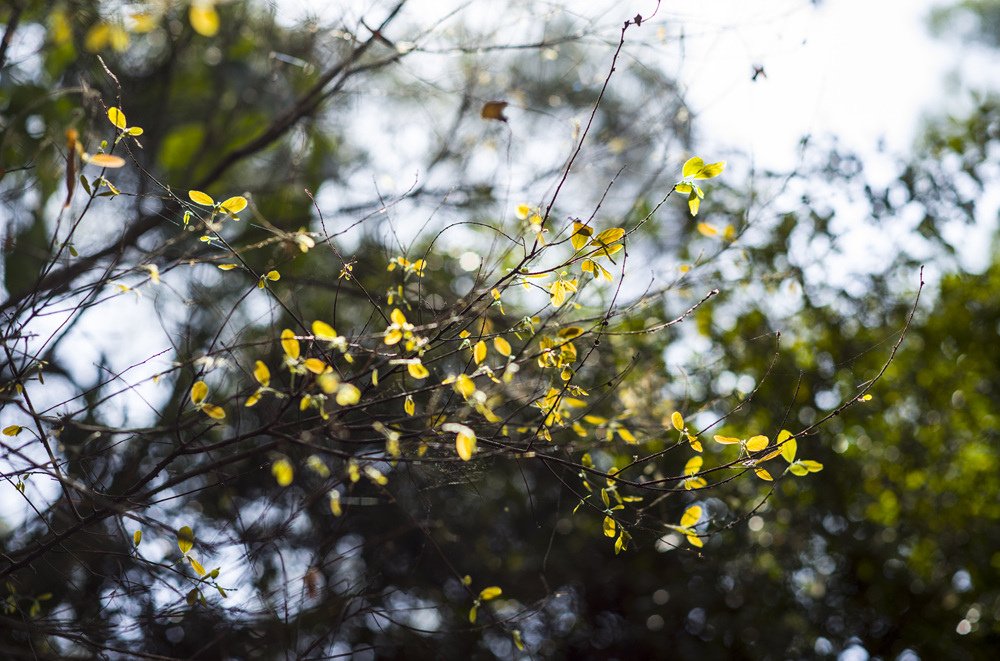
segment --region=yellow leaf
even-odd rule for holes
[[[324,373],[327,368],[327,364],[322,360],[315,358],[309,358],[304,361],[304,366],[311,372],[318,375]]]
[[[605,230],[601,232],[591,241],[591,245],[600,246],[605,245],[609,245],[621,239],[625,234],[625,229],[618,227]]]
[[[467,432],[459,432],[456,436],[456,449],[458,456],[464,461],[469,461],[472,457],[476,444],[476,437],[470,428]]]
[[[699,548],[703,548],[703,541],[697,536],[693,534],[686,535],[687,541],[693,546]]]
[[[478,609],[476,605],[473,605],[469,612],[469,622],[473,624],[476,622],[477,616],[477,611]]]
[[[684,420],[682,414],[676,411],[671,414],[671,423],[674,428],[679,431],[683,431],[684,427]]]
[[[188,555],[188,561],[199,577],[203,576],[207,573],[203,566],[194,558]]]
[[[636,444],[637,440],[633,434],[625,427],[619,427],[617,430],[619,437],[624,441],[631,444]]]
[[[455,390],[466,399],[470,398],[475,393],[476,389],[473,379],[464,374],[460,374],[456,379],[454,385]]]
[[[341,406],[347,406],[357,404],[361,397],[361,392],[354,384],[344,383],[339,386],[336,397],[337,404]]]
[[[715,441],[721,444],[737,444],[741,442],[739,438],[723,436],[719,435],[715,435],[714,438]]]
[[[510,344],[504,337],[495,337],[493,340],[495,350],[504,357],[509,357],[513,351]]]
[[[203,381],[198,381],[191,386],[190,397],[193,404],[197,405],[202,403],[206,398],[208,391],[208,385]]]
[[[271,471],[276,480],[278,485],[282,487],[286,487],[293,483],[294,471],[292,464],[287,459],[281,458],[273,462]]]
[[[756,435],[749,439],[746,444],[746,449],[750,452],[754,452],[762,450],[769,444],[769,440],[766,436],[760,435]]]
[[[489,586],[481,590],[479,596],[480,601],[486,602],[499,597],[502,593],[502,589],[497,586]]]
[[[716,177],[723,172],[726,164],[725,160],[718,162],[701,166],[698,171],[694,174],[694,178],[699,179],[708,179]]]
[[[407,323],[406,317],[402,311],[398,308],[394,308],[390,314],[390,319],[392,323],[402,327]]]
[[[338,375],[332,371],[321,373],[317,378],[317,382],[318,384],[325,394],[331,394],[338,390],[341,384]]]
[[[298,341],[295,337],[295,333],[289,329],[284,329],[281,334],[281,343],[283,350],[287,357],[293,360],[297,360],[300,355],[300,346]]]
[[[338,336],[334,328],[328,324],[320,320],[316,320],[312,324],[311,328],[316,339],[326,341],[331,341],[336,340]]]
[[[585,247],[589,239],[593,233],[593,229],[579,222],[573,222],[573,233],[571,237],[571,242],[575,250],[580,250]]]
[[[605,516],[603,523],[603,534],[607,537],[614,537],[616,534],[616,522],[609,516]]]
[[[767,470],[763,468],[755,468],[755,474],[761,479],[767,481],[773,481],[773,478]]]
[[[136,530],[133,534],[133,542],[136,547],[140,544],[142,537],[142,531],[140,530]]]
[[[196,2],[190,7],[189,14],[189,20],[192,27],[198,34],[207,37],[211,37],[218,33],[220,24],[220,20],[217,12],[212,4],[205,2]]]
[[[804,476],[808,474],[808,469],[802,466],[800,462],[795,462],[789,466],[788,470],[797,476]]]
[[[123,167],[126,163],[124,159],[118,156],[108,154],[98,153],[99,154],[89,155],[84,159],[89,164],[104,168],[115,169]]]
[[[234,215],[245,209],[249,203],[244,196],[232,196],[220,204],[220,209],[225,212]]]
[[[112,107],[108,109],[107,114],[109,121],[119,129],[124,130],[127,128],[127,124],[125,114],[117,107]]]
[[[388,330],[384,339],[384,344],[388,345],[392,345],[396,344],[401,340],[403,336],[401,331],[397,329]]]
[[[342,515],[341,499],[339,491],[334,490],[329,491],[329,506],[331,511],[334,516],[338,517]]]
[[[797,452],[797,441],[788,430],[782,430],[779,434],[777,440],[777,444],[781,446],[781,453],[783,458],[790,464],[794,463]]]
[[[704,160],[696,156],[688,159],[683,166],[682,171],[682,177],[686,179],[695,175],[704,165]]]
[[[481,364],[485,360],[487,356],[487,346],[485,341],[481,340],[475,344],[473,355],[474,359],[477,364]]]
[[[686,528],[695,525],[700,520],[702,513],[702,508],[696,504],[687,508],[681,517],[680,526]]]
[[[260,360],[256,360],[253,374],[256,380],[263,386],[268,386],[270,381],[270,371],[266,364]]]
[[[268,280],[273,281],[279,281],[281,277],[279,271],[271,269],[273,270],[268,271],[265,276]]]
[[[249,396],[246,401],[244,406],[248,408],[256,405],[260,400],[262,395],[260,391],[258,391]]]
[[[219,270],[228,271],[237,268],[237,264],[233,264],[230,263],[226,264],[222,264],[218,265]]]
[[[2,430],[2,433],[7,436],[17,436],[23,429],[23,427],[16,425],[9,425]]]
[[[584,331],[580,326],[569,326],[559,330],[557,334],[560,339],[571,340],[582,335]]]
[[[719,235],[719,231],[714,226],[704,222],[702,222],[697,224],[697,231],[704,236],[711,238]],[[697,214],[694,211],[693,214]]]
[[[683,471],[685,475],[694,475],[700,471],[703,464],[703,458],[697,455],[690,458],[686,463]]]
[[[144,131],[141,127],[134,126],[128,128],[126,132],[133,137],[137,137],[143,135]]]
[[[415,413],[415,403],[413,397],[409,394],[404,401],[404,410],[409,416],[413,416]]]
[[[692,216],[697,216],[700,208],[700,198],[692,192],[689,197],[688,200],[689,209]]]
[[[801,460],[799,464],[809,472],[818,472],[823,469],[823,465],[819,462],[811,460]]]
[[[214,206],[215,202],[210,196],[203,192],[195,190],[190,190],[188,194],[190,200],[202,206]]]
[[[524,651],[525,648],[520,631],[514,628],[511,633],[512,639],[515,646],[519,651]]]
[[[226,415],[225,410],[219,406],[211,404],[204,404],[201,408],[202,412],[209,417],[216,420],[220,420],[225,419]]]
[[[412,362],[407,364],[409,375],[415,379],[426,379],[429,375],[429,370],[419,361],[417,362]]]
[[[194,541],[194,535],[192,529],[188,526],[184,526],[177,532],[178,546],[181,552],[186,555],[193,547]]]

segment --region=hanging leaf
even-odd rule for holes
[[[203,381],[198,381],[192,385],[190,392],[190,398],[193,404],[198,405],[204,401],[208,392],[208,385]]]
[[[204,1],[192,3],[189,12],[189,20],[192,27],[198,34],[207,37],[215,36],[218,32],[220,25],[220,18],[213,4]]]
[[[177,533],[178,546],[182,554],[186,555],[193,547],[194,541],[194,535],[192,529],[188,526],[183,526]]]
[[[108,118],[112,124],[121,130],[125,130],[127,127],[127,123],[125,115],[118,107],[112,107],[108,109],[107,114]]]
[[[474,349],[473,356],[476,363],[480,364],[486,359],[488,350],[485,341],[481,340],[476,343]]]
[[[289,359],[296,360],[300,357],[300,347],[299,342],[296,338],[294,332],[289,329],[284,329],[281,334],[281,345],[285,354]]]
[[[294,471],[292,464],[286,458],[281,458],[273,462],[271,471],[276,480],[278,485],[282,487],[286,487],[293,483]]]
[[[684,424],[684,420],[682,414],[676,411],[671,414],[671,423],[675,430],[679,431],[683,431],[685,427]]]

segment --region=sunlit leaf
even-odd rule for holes
[[[311,329],[317,340],[328,341],[336,340],[338,336],[334,328],[325,322],[317,320],[312,323]]]
[[[294,470],[292,465],[286,458],[279,458],[273,462],[271,470],[272,474],[275,478],[278,485],[282,487],[286,487],[293,483],[294,475]]]
[[[186,555],[193,547],[194,541],[194,535],[192,529],[188,526],[184,526],[177,532],[177,543],[181,553]]]
[[[107,112],[107,116],[111,123],[119,129],[123,130],[127,128],[127,123],[125,115],[118,107],[110,107]]]
[[[213,198],[203,192],[195,190],[190,190],[188,194],[190,200],[202,206],[214,206],[215,203]]]
[[[429,375],[429,370],[420,362],[412,362],[407,364],[407,369],[411,377],[415,379],[426,379]]]
[[[495,350],[504,357],[509,357],[513,351],[510,344],[504,337],[495,337],[493,340]]]
[[[763,435],[757,435],[750,438],[746,443],[746,449],[750,452],[754,452],[762,450],[769,444],[769,439]]]
[[[189,20],[192,27],[198,34],[207,37],[211,37],[217,34],[220,26],[220,21],[219,16],[212,3],[200,1],[192,4],[189,10]]]
[[[203,576],[207,573],[203,566],[192,556],[188,556],[187,559],[191,566],[198,575],[199,577]]]
[[[341,406],[348,406],[356,404],[360,401],[361,396],[361,392],[354,384],[345,383],[340,385],[337,391],[336,400],[337,404]]]
[[[473,624],[476,622],[477,618],[478,607],[475,605],[473,605],[470,610],[468,616],[469,622]]]
[[[687,528],[697,523],[700,519],[702,515],[702,506],[694,505],[687,508],[683,514],[680,523],[681,527]]]
[[[693,546],[698,548],[702,548],[704,544],[702,539],[697,536],[693,534],[690,534],[686,536],[687,541]]]
[[[804,476],[808,474],[808,469],[803,466],[800,462],[795,462],[790,465],[788,469],[791,473],[797,476]]]
[[[234,196],[227,199],[220,204],[220,209],[225,212],[234,215],[245,209],[249,203],[244,196]]]
[[[206,398],[208,391],[208,385],[203,381],[197,381],[192,386],[190,392],[190,398],[193,404],[197,405],[202,403]]]
[[[697,231],[704,236],[711,238],[719,236],[719,230],[712,225],[704,222],[697,223]],[[691,213],[696,214],[696,211]]]
[[[603,533],[605,536],[610,538],[615,536],[617,527],[614,519],[609,516],[605,516],[603,523]]]
[[[767,470],[759,467],[754,469],[755,474],[761,479],[767,481],[773,481],[773,478]]]
[[[404,400],[404,410],[409,416],[413,416],[415,413],[415,402],[412,396],[408,395]]]
[[[226,415],[225,411],[222,407],[212,404],[204,404],[201,408],[202,412],[209,417],[216,420],[220,420],[225,419]]]
[[[777,437],[777,444],[781,446],[781,456],[790,464],[794,462],[797,452],[797,441],[788,430],[782,430]]]
[[[284,329],[281,334],[281,345],[286,356],[293,360],[297,360],[300,355],[300,346],[299,342],[296,338],[294,332],[289,329]]]
[[[469,461],[472,457],[476,443],[476,435],[470,430],[467,432],[459,432],[456,436],[456,452],[463,461]]]
[[[263,386],[269,386],[270,380],[270,371],[266,364],[260,360],[256,360],[253,372],[255,379]]]
[[[479,595],[479,599],[484,602],[489,601],[498,597],[502,594],[502,589],[497,586],[491,586],[482,589]]]
[[[686,475],[694,475],[701,470],[703,463],[703,458],[697,455],[690,458],[686,463],[683,472]]]
[[[104,168],[115,169],[123,167],[127,163],[124,159],[118,156],[101,153],[88,155],[85,160],[89,164]]]
[[[337,517],[342,515],[341,497],[339,492],[335,490],[331,490],[329,493],[329,506],[332,514]]]
[[[819,462],[811,460],[801,460],[799,464],[809,472],[818,472],[823,469],[823,465]]]
[[[309,358],[304,361],[304,367],[314,374],[321,374],[325,372],[327,368],[327,364],[319,358]]]
[[[456,378],[454,388],[466,399],[470,398],[475,393],[476,389],[474,381],[468,376],[464,374],[461,374]]]
[[[3,435],[10,436],[16,436],[22,432],[23,427],[16,425],[10,425],[6,427],[2,430]]]
[[[683,416],[680,412],[674,411],[671,416],[671,423],[674,428],[679,431],[683,431],[685,427],[684,422]]]
[[[740,439],[738,438],[719,435],[715,435],[714,438],[715,441],[721,444],[736,444],[740,443]]]
[[[683,166],[682,171],[682,177],[686,179],[694,176],[704,165],[704,161],[699,157],[695,156],[688,159]]]
[[[474,359],[477,364],[481,364],[485,360],[487,356],[487,346],[484,340],[479,340],[474,347],[473,355]]]

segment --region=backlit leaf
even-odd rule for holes
[[[286,487],[293,483],[294,471],[292,464],[286,458],[281,458],[273,462],[271,471],[276,480],[277,484],[282,487]]]
[[[111,123],[119,129],[124,130],[127,128],[127,122],[124,113],[117,107],[110,107],[107,112],[107,116]]]
[[[412,362],[407,364],[407,369],[411,377],[415,379],[426,379],[429,375],[429,370],[419,361],[417,362]]]
[[[698,522],[702,515],[702,506],[694,505],[687,508],[681,517],[680,526],[686,528],[692,526]]]
[[[811,460],[801,460],[799,464],[809,472],[818,472],[823,469],[823,465],[819,462]]]
[[[232,196],[220,204],[220,209],[230,214],[236,214],[243,210],[247,207],[248,202],[244,196]]]
[[[777,442],[781,447],[781,453],[783,458],[790,464],[794,462],[797,452],[797,441],[788,430],[782,430],[777,437]]]
[[[89,164],[104,168],[115,169],[123,167],[127,163],[124,159],[118,156],[107,154],[99,153],[97,154],[90,155],[84,160]]]
[[[345,383],[340,385],[337,391],[336,400],[337,404],[341,406],[348,406],[357,404],[361,397],[361,392],[354,384]]]
[[[762,450],[769,444],[769,439],[763,435],[756,435],[749,439],[746,444],[746,449],[750,452],[754,452]]]
[[[473,355],[474,359],[477,364],[481,364],[485,360],[487,356],[487,346],[485,341],[481,340],[475,344]]]
[[[192,529],[188,526],[184,526],[177,532],[177,543],[181,553],[186,555],[193,547],[194,541],[194,535]]]
[[[281,334],[281,343],[283,350],[287,357],[293,360],[297,360],[300,355],[300,346],[298,341],[295,337],[295,333],[289,329],[284,329]]]
[[[270,381],[270,371],[266,364],[260,360],[256,360],[253,374],[256,380],[263,386],[268,386]]]
[[[225,410],[219,406],[211,404],[204,404],[201,408],[202,412],[209,417],[216,420],[220,420],[225,419],[226,415]]]
[[[603,532],[605,536],[610,538],[616,536],[616,523],[613,518],[609,516],[605,516],[603,523]]]
[[[504,337],[495,337],[493,340],[495,350],[504,357],[509,357],[513,351],[510,344]]]
[[[671,423],[674,428],[679,431],[683,431],[684,427],[684,420],[682,414],[676,411],[671,414]]]
[[[467,432],[461,430],[456,436],[456,452],[463,461],[469,461],[472,457],[476,443],[476,437],[470,428]]]
[[[489,601],[495,598],[500,596],[502,593],[502,589],[497,586],[491,586],[482,589],[479,595],[479,599],[484,602]]]
[[[195,571],[199,577],[203,576],[207,573],[203,566],[193,557],[189,556],[187,558],[190,564]]]
[[[756,475],[761,479],[767,481],[773,481],[773,478],[767,470],[759,467],[754,469]]]
[[[696,156],[688,159],[683,166],[682,171],[682,177],[686,179],[695,175],[704,165],[704,160]]]
[[[202,403],[206,398],[208,391],[208,385],[203,381],[198,381],[192,385],[190,392],[190,398],[193,404],[197,405]]]
[[[740,439],[738,438],[719,435],[715,435],[714,438],[715,441],[721,444],[736,444],[740,443]]]
[[[193,3],[189,10],[189,20],[192,27],[198,34],[207,37],[211,37],[217,34],[220,24],[219,16],[213,5],[207,2],[202,1]]]
[[[327,364],[319,358],[309,358],[304,361],[304,366],[311,372],[318,375],[324,373],[327,368]]]
[[[317,340],[329,341],[336,340],[338,336],[334,328],[325,322],[317,320],[312,323],[312,331]]]
[[[203,192],[195,190],[190,190],[188,194],[190,200],[202,206],[214,206],[215,203],[213,198]]]

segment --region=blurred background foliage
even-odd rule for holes
[[[991,227],[1000,127],[996,90],[982,89],[964,113],[931,117],[911,153],[893,156],[894,176],[870,177],[863,158],[821,138],[805,139],[795,172],[758,172],[748,181],[721,178],[698,217],[730,237],[700,234],[682,202],[664,207],[631,239],[619,330],[638,330],[676,318],[714,287],[721,293],[670,334],[608,335],[588,368],[594,414],[627,421],[641,446],[570,437],[557,439],[560,456],[576,461],[587,450],[603,468],[666,452],[632,471],[646,481],[680,475],[686,458],[668,440],[672,410],[701,428],[726,415],[720,434],[804,429],[849,400],[881,369],[905,326],[925,264],[929,278],[903,343],[867,402],[848,408],[798,444],[826,469],[806,480],[779,479],[772,490],[749,474],[711,489],[699,500],[717,522],[701,553],[685,548],[659,521],[680,515],[674,500],[649,494],[630,519],[633,547],[616,556],[595,511],[573,511],[583,490],[575,466],[513,457],[399,468],[385,490],[361,480],[339,518],[331,516],[320,480],[275,487],[267,447],[303,461],[311,443],[280,445],[309,427],[288,424],[283,437],[244,440],[246,456],[198,474],[211,455],[176,456],[162,477],[194,475],[147,508],[142,528],[162,563],[133,563],[130,520],[112,516],[89,522],[83,534],[57,539],[74,521],[61,500],[28,483],[26,499],[40,509],[0,522],[8,608],[0,617],[0,651],[11,658],[29,657],[322,658],[337,656],[431,658],[779,658],[988,659],[1000,648],[1000,453],[997,412],[1000,401],[1000,263],[968,271],[960,247],[974,228]],[[281,3],[209,3],[219,24],[182,3],[15,2],[0,13],[5,29],[0,74],[0,212],[3,216],[3,341],[10,350],[28,331],[55,338],[41,349],[65,474],[109,494],[124,494],[173,449],[175,430],[159,429],[157,412],[182,410],[199,357],[225,345],[238,378],[213,383],[213,399],[245,397],[254,358],[281,364],[273,338],[293,318],[326,319],[360,333],[382,330],[367,296],[408,300],[416,318],[434,318],[518,260],[487,226],[512,223],[516,204],[547,201],[607,76],[623,16],[604,22],[524,1],[428,17],[407,4],[376,3],[299,24],[283,22]],[[553,218],[588,217],[599,203],[602,223],[631,227],[657,205],[698,143],[697,124],[657,50],[667,38],[655,21],[634,30]],[[90,214],[71,237],[63,215],[68,128],[88,151],[115,137],[104,111],[117,104],[145,134],[122,145],[134,166],[108,176],[123,195],[72,203]],[[249,197],[253,210],[225,236],[246,261],[246,271],[218,272],[229,254],[185,231],[178,197],[188,189]],[[232,597],[188,606],[183,581],[166,571],[177,526],[191,524]],[[930,19],[943,38],[957,29],[996,44],[996,1],[944,7]],[[401,422],[398,393],[331,431],[339,460],[377,440],[357,432],[372,421]],[[156,390],[124,405],[118,374],[160,350],[177,363]],[[127,309],[110,325],[108,282],[139,282],[156,263],[169,290],[144,289],[149,307]],[[504,591],[470,626],[465,576]],[[399,253],[429,261],[425,278],[403,285],[384,265]],[[281,269],[274,304],[256,304],[254,272]],[[335,236],[341,253],[301,249],[301,230]],[[479,117],[484,102],[509,100],[507,124]],[[460,265],[469,250],[484,256],[482,271]],[[282,416],[282,401],[269,401],[255,415]],[[75,247],[53,261],[53,236]],[[875,254],[875,268],[858,266],[858,251]],[[367,291],[343,284],[346,265]],[[593,310],[608,305],[610,293],[594,293]],[[4,438],[6,466],[20,461]],[[706,463],[722,463],[706,438]],[[491,307],[489,323],[513,324]],[[15,498],[15,477],[8,477],[4,499]]]

